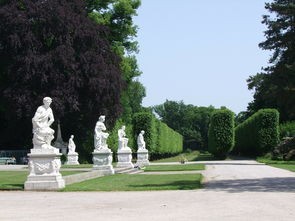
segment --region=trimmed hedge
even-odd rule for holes
[[[211,116],[208,134],[208,148],[209,152],[213,154],[216,157],[221,159],[225,159],[230,151],[233,149],[234,143],[234,114],[232,111],[225,109],[221,110],[217,110],[213,112]]]
[[[138,137],[137,136],[141,130],[145,130],[145,136],[144,134],[147,149],[148,149],[152,159],[154,159],[163,156],[167,156],[175,154],[182,152],[183,148],[183,137],[178,133],[170,128],[165,124],[155,118],[153,114],[148,112],[142,112],[140,113],[136,113],[133,117],[133,121],[134,137]]]
[[[279,112],[275,109],[261,109],[250,117],[245,121],[241,124],[236,127],[235,131],[236,137],[235,152],[240,153],[245,155],[256,156],[262,155],[270,151],[278,144],[279,140]]]
[[[126,136],[129,140],[128,141],[128,147],[130,147],[134,153],[136,146],[134,142],[133,135],[133,126],[129,124],[125,124],[122,120],[123,119],[118,119],[115,124],[111,131],[106,131],[109,133],[109,137],[107,141],[108,145],[108,147],[114,152],[112,153],[117,153],[118,147],[118,131],[124,124],[126,128],[125,130],[126,134]]]

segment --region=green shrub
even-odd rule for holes
[[[170,128],[165,124],[155,118],[155,117],[152,113],[144,112],[134,114],[133,119],[134,137],[138,137],[137,136],[141,130],[145,131],[145,135],[146,146],[152,159],[154,159],[165,156],[168,156],[182,152],[183,148],[183,139],[181,135]]]
[[[144,136],[146,144],[147,149],[148,149],[150,154],[153,154],[157,152],[157,137],[156,120],[152,113],[146,112],[142,112],[138,113],[135,113],[133,116],[133,124],[134,132],[134,136],[136,139],[141,130],[144,130],[145,132]]]
[[[134,153],[136,150],[136,146],[134,142],[134,136],[133,129],[133,125],[129,124],[125,124],[122,120],[123,119],[118,119],[115,124],[111,131],[108,131],[109,135],[108,140],[107,139],[108,147],[114,152],[112,153],[116,153],[118,149],[118,131],[124,124],[126,128],[125,127],[126,136],[129,140],[128,141],[128,147],[130,147]]]
[[[277,110],[273,109],[262,109],[254,114],[241,124],[236,127],[235,130],[236,137],[235,152],[247,155],[257,156],[262,155],[270,151],[278,144],[279,138],[279,114]]]
[[[217,110],[213,112],[211,116],[208,134],[208,151],[216,157],[221,159],[225,159],[228,154],[232,149],[234,145],[234,114],[230,110],[225,109],[221,110]]]
[[[294,137],[295,135],[295,121],[290,121],[292,122],[287,122],[280,124],[280,137],[281,139],[285,137]]]

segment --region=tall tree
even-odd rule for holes
[[[268,27],[265,33],[266,40],[258,45],[264,50],[269,50],[273,52],[272,56],[269,62],[270,66],[264,68],[262,73],[259,73],[254,76],[252,76],[247,80],[249,89],[255,89],[254,97],[254,101],[249,104],[248,111],[252,113],[259,109],[269,107],[279,109],[281,120],[286,121],[295,119],[295,5],[294,0],[275,0],[271,3],[266,3],[265,7],[269,12],[275,15],[264,15],[262,23]]]
[[[121,61],[119,56],[115,54],[109,40],[110,31],[107,27],[94,23],[87,15],[85,2],[80,0],[52,0],[48,1],[30,0],[1,1],[0,16],[0,90],[1,94],[0,103],[1,125],[9,125],[8,130],[1,127],[0,135],[1,145],[23,145],[31,141],[30,119],[44,96],[50,96],[54,99],[52,104],[54,113],[57,119],[68,118],[68,127],[72,133],[79,134],[84,137],[86,128],[93,128],[100,113],[107,115],[109,121],[115,121],[121,112],[120,100],[123,81],[120,65]]]
[[[141,71],[139,69],[135,55],[138,51],[138,44],[135,39],[138,27],[133,22],[133,17],[137,15],[137,10],[141,3],[141,0],[87,0],[87,9],[90,17],[99,24],[105,25],[110,28],[111,32],[108,37],[112,45],[113,50],[121,57],[121,68],[126,85],[122,93],[121,102],[124,110],[122,117],[126,124],[131,122],[132,114],[138,111],[141,106],[142,100],[145,95],[145,88],[136,78],[141,75]]]
[[[184,147],[193,149],[200,148],[206,149],[208,144],[208,130],[210,119],[210,114],[216,109],[212,106],[206,107],[199,107],[191,105],[187,105],[182,101],[179,102],[166,100],[165,104],[158,105],[154,107],[154,111],[156,112],[163,122],[176,131],[183,135],[184,139]]]

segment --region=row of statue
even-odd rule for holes
[[[54,138],[54,130],[50,128],[50,127],[54,121],[54,118],[52,110],[50,107],[52,100],[50,97],[45,97],[43,100],[43,105],[38,107],[37,111],[32,119],[33,129],[33,141],[34,149],[50,149],[55,148],[51,144],[51,142]],[[107,143],[107,138],[109,137],[109,133],[106,132],[106,127],[104,123],[105,121],[105,117],[106,116],[102,115],[97,122],[95,127],[94,134],[94,151],[106,150],[109,149]],[[130,150],[130,147],[128,147],[128,139],[125,131],[126,127],[123,125],[118,131],[118,150]],[[146,150],[146,145],[144,139],[144,135],[145,131],[142,130],[139,134],[137,138],[138,150]],[[73,140],[75,135],[71,135],[68,144],[69,154],[75,153],[76,146]]]

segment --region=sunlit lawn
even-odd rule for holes
[[[200,170],[204,170],[205,168],[206,167],[202,164],[181,164],[177,165],[152,165],[148,166],[143,170],[147,172],[160,171],[185,171]]]
[[[24,183],[27,179],[28,173],[27,171],[0,171],[0,190],[23,190],[24,188]],[[82,173],[79,171],[61,171],[61,174],[64,176],[70,175],[78,173]]]
[[[279,168],[288,170],[294,172],[295,172],[295,161],[290,161],[274,160],[270,160],[266,158],[260,157],[262,158],[257,158],[257,161],[261,163],[264,163],[271,166]]]
[[[186,174],[158,175],[130,174],[116,174],[116,175],[100,177],[98,178],[69,185],[65,187],[62,191],[139,191],[162,190],[186,190],[197,189],[201,187],[202,174]]]

